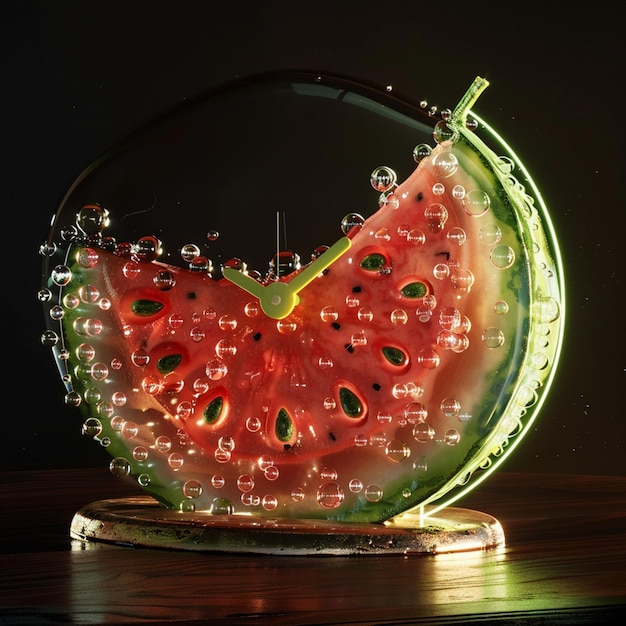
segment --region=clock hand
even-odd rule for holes
[[[351,247],[352,241],[347,237],[343,237],[332,245],[328,249],[293,278],[288,284],[296,294],[311,282],[333,263]]]
[[[334,244],[315,260],[308,265],[289,282],[274,281],[265,286],[255,280],[246,274],[232,268],[223,268],[223,277],[257,298],[265,314],[275,319],[281,319],[289,315],[299,302],[298,292],[311,282],[351,247],[351,239],[344,237]]]
[[[260,300],[264,295],[265,287],[257,281],[248,275],[240,271],[233,268],[224,268],[222,272],[223,276],[228,280],[254,296]]]
[[[299,301],[299,297],[289,284],[277,281],[269,284],[265,286],[260,283],[246,274],[233,268],[223,268],[223,277],[258,299],[262,309],[267,316],[276,319],[281,319],[289,315]]]

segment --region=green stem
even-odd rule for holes
[[[475,103],[484,90],[488,87],[489,83],[487,80],[479,76],[477,76],[469,88],[459,102],[452,113],[451,118],[451,122],[461,125],[465,125],[466,119],[470,109]]]

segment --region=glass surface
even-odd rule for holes
[[[49,326],[41,341],[51,349],[67,392],[66,403],[83,416],[83,433],[108,449],[113,474],[129,476],[166,507],[191,512],[378,522],[429,503],[433,513],[457,499],[491,472],[518,444],[539,412],[555,371],[563,335],[564,301],[559,251],[547,211],[527,171],[500,137],[477,115],[436,110],[382,88],[342,77],[299,72],[281,72],[243,79],[207,93],[154,121],[88,167],[70,188],[55,214],[48,241],[42,245],[43,283],[40,296]],[[273,318],[264,304],[295,287],[297,274],[314,262],[318,264],[285,316]],[[322,267],[321,253],[347,235],[352,247]],[[248,279],[222,278],[226,268],[245,273]],[[463,125],[460,141],[453,125]]]

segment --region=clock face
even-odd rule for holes
[[[550,386],[562,339],[563,305],[559,252],[547,213],[526,170],[492,130],[468,112],[486,82],[477,80],[454,110],[439,111],[375,87],[341,77],[287,71],[241,80],[204,95],[155,121],[87,168],[69,189],[56,214],[48,241],[43,246],[45,283],[40,292],[49,325],[41,341],[51,348],[67,391],[66,401],[82,418],[82,431],[109,450],[112,473],[132,476],[141,487],[169,508],[216,513],[379,522],[426,503],[446,506],[500,464],[528,431]]]

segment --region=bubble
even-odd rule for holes
[[[181,249],[180,253],[183,260],[187,262],[191,261],[200,255],[201,251],[197,245],[193,244],[185,244]]]
[[[282,334],[290,334],[296,331],[298,327],[297,323],[296,323],[295,319],[286,318],[277,321],[276,324],[277,330]]]
[[[400,309],[396,309],[391,312],[390,317],[391,322],[395,326],[399,326],[404,325],[408,322],[409,316],[408,318],[408,313],[404,310]]]
[[[343,502],[345,495],[339,484],[335,482],[328,482],[321,484],[317,491],[317,502],[323,507],[331,509],[336,508]]]
[[[171,469],[176,470],[180,469],[184,464],[184,460],[182,456],[178,453],[171,453],[168,458],[168,464]]]
[[[449,275],[450,269],[448,265],[444,263],[437,263],[433,268],[433,274],[434,278],[438,280],[442,280],[446,279]]]
[[[223,476],[219,475],[213,475],[211,478],[211,484],[213,488],[219,489],[223,487],[226,483],[225,479]]]
[[[90,373],[91,376],[94,380],[101,381],[105,380],[109,374],[109,370],[107,366],[103,363],[96,363],[91,366]]]
[[[454,429],[450,429],[445,432],[443,440],[445,444],[452,447],[458,444],[460,440],[460,435],[458,431]]]
[[[487,193],[482,190],[475,189],[468,192],[466,194],[462,201],[462,205],[464,210],[468,215],[476,217],[484,215],[490,209],[490,199]]]
[[[267,480],[272,481],[277,480],[280,474],[279,469],[275,465],[271,465],[264,469],[264,475]]]
[[[383,192],[389,191],[395,184],[397,180],[397,176],[393,169],[386,166],[380,166],[373,170],[370,177],[370,182],[372,186],[376,191]]]
[[[338,313],[335,308],[330,306],[325,306],[320,312],[320,318],[325,322],[335,322],[338,318]]]
[[[367,446],[368,442],[367,438],[365,435],[361,434],[357,434],[354,438],[354,443],[355,447],[363,447]]]
[[[410,456],[411,452],[410,447],[404,442],[398,439],[396,439],[389,442],[385,448],[385,452],[388,458],[395,463],[399,463],[405,460]]]
[[[508,303],[502,300],[499,300],[494,303],[493,307],[493,311],[498,315],[503,315],[507,313],[508,313],[509,308]]]
[[[226,450],[220,447],[217,447],[214,452],[214,456],[215,460],[219,463],[228,463],[231,459],[232,455],[230,450]]]
[[[501,269],[506,269],[511,267],[515,260],[515,254],[512,248],[504,244],[500,244],[493,247],[490,254],[490,260],[495,267]]]
[[[219,232],[216,230],[212,229],[207,232],[207,240],[211,242],[212,242],[216,241],[219,237]]]
[[[448,210],[441,204],[435,203],[426,208],[424,212],[424,216],[426,220],[427,226],[430,231],[436,233],[442,230],[448,218]]]
[[[261,428],[261,420],[257,417],[249,417],[246,421],[246,427],[248,431],[253,432],[258,432]]]
[[[139,238],[133,249],[133,257],[137,260],[148,262],[156,260],[162,253],[161,243],[155,236],[144,236]]]
[[[258,460],[258,467],[263,471],[264,471],[269,467],[274,465],[274,461],[272,457],[267,455],[262,455]]]
[[[237,352],[237,347],[235,343],[227,339],[223,339],[218,341],[215,348],[216,355],[220,358],[226,357],[230,357],[234,356]]]
[[[426,242],[426,237],[422,231],[418,229],[412,229],[406,234],[407,242],[411,243],[415,245],[422,245]]]
[[[392,421],[392,417],[390,413],[381,411],[378,411],[377,416],[377,421],[382,424],[390,424]]]
[[[128,476],[131,470],[131,466],[129,462],[125,459],[121,457],[117,457],[112,459],[109,466],[110,471],[114,476],[121,477]]]
[[[120,431],[122,435],[125,439],[132,439],[136,437],[139,431],[137,424],[131,421],[123,421]]]
[[[153,283],[159,290],[163,291],[167,291],[171,289],[175,286],[176,282],[175,276],[171,272],[163,270],[156,273],[153,279]]]
[[[482,243],[492,246],[500,241],[502,234],[501,229],[495,224],[488,224],[480,228],[479,234],[479,238]]]
[[[459,184],[453,187],[452,192],[452,196],[456,199],[462,199],[465,197],[466,193],[465,187]]]
[[[140,462],[144,462],[148,459],[149,453],[146,447],[142,446],[137,446],[132,450],[133,457],[136,461]]]
[[[560,315],[560,307],[558,302],[556,299],[549,297],[540,297],[533,304],[533,314],[537,320],[543,323],[551,323],[558,319]]]
[[[213,515],[232,515],[234,512],[234,506],[230,500],[226,498],[214,498],[210,504],[209,513]]]
[[[245,493],[250,491],[254,488],[255,484],[254,479],[249,475],[245,474],[239,476],[237,480],[237,486],[239,490]]]
[[[428,348],[422,348],[419,352],[417,358],[417,363],[421,365],[424,368],[430,370],[434,369],[438,367],[440,362],[440,358],[438,354],[434,349]]]
[[[90,269],[96,266],[98,262],[99,258],[98,252],[92,248],[86,247],[78,250],[76,254],[76,260],[79,265],[84,268]]]
[[[358,297],[352,294],[348,294],[350,295],[346,296],[345,301],[346,305],[350,308],[355,308],[359,306],[360,305],[360,301]]]
[[[255,301],[251,301],[246,304],[244,308],[244,312],[246,316],[251,318],[259,316],[260,308],[259,303]]]
[[[420,423],[415,425],[412,431],[413,436],[417,442],[422,443],[427,443],[434,440],[435,436],[435,432],[433,427],[429,424],[424,423]]]
[[[58,344],[60,339],[56,332],[49,330],[42,332],[40,340],[43,346],[51,348]]]
[[[338,477],[338,472],[333,468],[328,467],[324,467],[320,473],[320,479],[327,481],[336,481]]]
[[[438,122],[433,129],[433,136],[435,140],[438,144],[449,140],[453,139],[455,134],[452,128],[443,120]]]
[[[107,209],[95,204],[83,206],[76,215],[76,224],[81,231],[87,236],[100,234],[109,224],[109,214]]]
[[[341,231],[346,235],[356,228],[355,232],[361,229],[365,220],[363,216],[359,214],[355,213],[350,213],[343,218],[341,222]]]
[[[65,395],[64,400],[66,405],[75,408],[81,405],[82,399],[79,393],[75,391],[71,391]]]
[[[501,347],[504,343],[504,333],[499,328],[493,327],[489,327],[484,329],[481,337],[484,344],[489,348],[496,348]]]
[[[439,322],[442,328],[446,330],[453,330],[459,327],[461,323],[461,316],[460,312],[457,308],[453,307],[445,307],[441,309],[439,316]]]
[[[301,502],[305,499],[306,495],[304,490],[302,487],[298,487],[294,489],[293,489],[290,494],[291,498],[294,502]]]
[[[416,145],[412,153],[414,161],[417,163],[430,156],[432,152],[432,148],[427,144],[421,143]]]
[[[169,451],[171,449],[172,443],[168,437],[164,436],[160,436],[155,439],[155,446],[158,452],[164,453]]]
[[[92,437],[96,437],[100,435],[103,429],[101,421],[99,419],[91,417],[86,420],[83,424],[82,430],[82,434],[86,436]]]
[[[530,362],[531,367],[537,370],[542,370],[549,366],[549,359],[547,355],[543,352],[536,352],[531,355]]]
[[[444,416],[450,418],[455,417],[458,415],[461,408],[460,402],[454,398],[448,397],[441,401],[440,408]]]
[[[450,151],[446,150],[438,153],[433,157],[432,162],[433,167],[436,173],[443,178],[447,178],[453,175],[457,171],[459,163],[457,157]]]
[[[426,408],[422,403],[418,402],[412,402],[407,404],[405,408],[403,413],[408,422],[412,424],[423,422],[428,418],[428,412]]]
[[[383,490],[379,485],[375,484],[369,484],[365,489],[364,494],[367,500],[371,502],[377,502],[381,500],[383,496]]]
[[[462,228],[458,227],[453,227],[447,232],[446,237],[448,240],[460,246],[465,242],[467,237],[465,232]]]
[[[254,494],[250,493],[242,493],[241,497],[241,501],[244,506],[257,506],[261,503],[260,497]]]
[[[51,278],[54,283],[59,286],[63,286],[67,285],[70,281],[72,276],[71,270],[66,266],[62,265],[58,265],[51,271]]]
[[[363,484],[361,480],[357,479],[352,479],[349,483],[349,488],[351,492],[355,493],[359,493],[363,488]]]
[[[261,504],[264,509],[268,511],[271,511],[276,509],[278,505],[278,500],[276,496],[269,494],[271,495],[265,495],[261,500]]]

